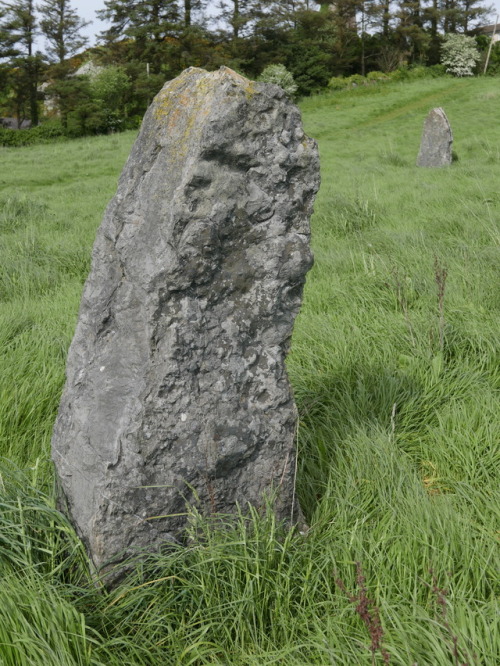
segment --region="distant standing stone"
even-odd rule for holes
[[[191,68],[164,86],[145,115],[142,127],[120,179],[116,196],[109,204],[95,242],[91,271],[84,289],[76,331],[67,359],[67,379],[53,436],[53,457],[60,483],[61,497],[98,570],[105,571],[139,549],[157,550],[162,544],[183,539],[186,503],[208,514],[262,506],[266,493],[275,492],[278,519],[297,520],[298,508],[294,499],[296,410],[284,365],[294,321],[300,307],[305,276],[312,263],[309,220],[319,183],[319,162],[316,143],[304,135],[299,112],[277,85],[250,82],[224,66],[217,73]]]
[[[446,115],[443,109],[439,107],[431,110],[428,115],[424,123],[420,149],[417,161],[417,166],[426,167],[443,167],[451,165],[452,161],[452,148],[453,138],[451,128]]]

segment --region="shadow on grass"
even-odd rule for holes
[[[446,384],[431,375],[418,376],[410,369],[392,369],[382,366],[363,367],[359,365],[349,365],[330,372],[313,376],[295,386],[295,397],[299,413],[299,492],[301,505],[307,516],[311,515],[317,503],[322,498],[332,467],[335,468],[344,443],[363,432],[366,438],[375,437],[384,432],[395,441],[400,449],[410,454],[418,444],[419,434],[436,422],[439,411],[453,396],[445,389]]]

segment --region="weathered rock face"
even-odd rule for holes
[[[417,166],[426,167],[443,167],[451,165],[452,161],[452,148],[453,138],[451,128],[446,115],[442,108],[434,108],[429,113],[424,123],[420,149],[417,161]]]
[[[303,135],[299,112],[277,86],[250,82],[225,67],[213,74],[193,67],[165,86],[151,105],[96,238],[91,272],[84,289],[76,332],[67,360],[67,379],[53,436],[53,455],[65,504],[98,569],[106,568],[138,549],[154,549],[183,535],[186,503],[196,504],[203,512],[233,512],[236,506],[261,505],[266,492],[277,491],[276,510],[280,518],[293,518],[296,412],[284,364],[306,274],[313,261],[309,246],[309,219],[319,183],[319,162],[315,142]]]

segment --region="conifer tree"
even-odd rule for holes
[[[71,6],[70,0],[45,0],[38,8],[41,15],[40,27],[47,43],[47,52],[50,57],[62,65],[66,59],[84,47],[88,41],[81,32],[89,23],[80,18],[77,13]]]
[[[37,34],[37,22],[35,12],[35,5],[34,0],[18,0],[11,2],[0,2],[0,8],[2,19],[2,23],[0,26],[0,32],[3,38],[4,44],[10,55],[23,55],[29,57],[33,55],[34,41]]]
[[[183,14],[183,20],[184,28],[188,29],[197,23],[197,17],[200,18],[200,13],[205,9],[207,4],[206,0],[182,0]]]
[[[486,17],[491,14],[492,8],[490,7],[485,7],[482,0],[459,0],[458,5],[458,10],[459,18],[458,22],[462,31],[467,33],[485,21]]]
[[[179,27],[180,13],[176,0],[105,0],[105,8],[96,12],[102,20],[108,20],[111,24],[109,29],[102,34],[104,38],[111,41],[129,36],[138,40],[149,39],[156,41],[161,41]]]
[[[0,34],[3,45],[1,49],[3,58],[8,57],[10,66],[15,71],[11,81],[16,97],[26,97],[29,101],[30,117],[33,125],[37,125],[39,117],[38,111],[37,90],[44,62],[42,54],[34,52],[34,44],[38,31],[34,0],[17,0],[12,2],[0,2],[0,9],[2,20],[0,27]],[[18,115],[18,123],[21,119],[19,110]],[[22,87],[22,91],[17,89]]]
[[[399,0],[398,6],[395,15],[397,22],[395,33],[396,33],[396,38],[402,51],[410,63],[425,62],[426,55],[430,40],[429,34],[424,30],[422,5],[420,0]]]
[[[165,59],[163,53],[169,47],[166,41],[168,37],[177,36],[182,27],[180,10],[176,0],[105,0],[105,8],[96,12],[100,19],[110,22],[112,26],[101,35],[109,45],[126,38],[133,39],[129,59],[143,61],[151,64],[152,72],[158,72]]]
[[[231,40],[235,41],[249,34],[249,26],[256,21],[257,18],[263,19],[270,14],[269,7],[271,1],[263,0],[259,3],[258,0],[219,0],[217,7],[218,12],[216,19],[226,25],[228,29],[226,33]],[[272,19],[277,19],[276,15]]]

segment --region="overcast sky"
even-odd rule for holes
[[[95,15],[96,10],[104,8],[104,0],[72,0],[71,5],[77,12],[81,18],[88,21],[92,21],[92,24],[86,28],[85,33],[89,38],[89,45],[92,46],[95,42],[96,35],[106,28],[108,24],[99,21]],[[491,0],[491,4],[496,8],[498,13],[500,14],[500,0]],[[492,17],[491,22],[494,23],[494,17]],[[486,1],[484,4],[488,4]]]
[[[89,38],[89,45],[94,45],[95,41],[95,36],[103,30],[109,25],[98,20],[95,14],[95,11],[104,8],[104,0],[72,0],[71,5],[77,12],[81,18],[87,21],[92,21],[92,24],[83,31]]]

